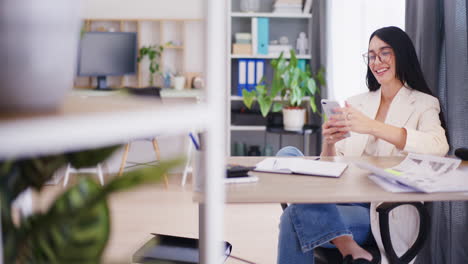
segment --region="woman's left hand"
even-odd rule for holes
[[[335,124],[339,126],[345,126],[351,131],[362,134],[371,134],[376,124],[376,121],[368,117],[362,113],[346,102],[346,106],[340,109],[341,114],[333,115],[331,119],[335,120]]]

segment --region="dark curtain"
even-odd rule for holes
[[[327,52],[326,47],[326,8],[327,0],[313,0],[311,25],[309,27],[310,31],[308,35],[311,48],[311,57],[310,64],[312,73],[316,73],[322,65],[327,70],[326,57]],[[319,132],[315,133],[315,137],[311,141],[311,150],[316,150],[311,152],[314,155],[320,155],[321,143],[321,133]],[[309,123],[320,126],[322,122],[320,115],[310,115]],[[321,86],[320,95],[316,97],[316,104],[318,108],[321,112],[320,101],[320,97],[326,98],[326,88]]]
[[[431,89],[439,97],[448,127],[449,141],[451,148],[451,152],[460,147],[468,147],[468,119],[466,115],[468,108],[468,33],[467,29],[468,25],[467,12],[468,0],[406,0],[406,29],[415,44],[424,74]],[[425,206],[429,209],[432,224],[426,245],[417,257],[416,264],[455,264],[468,263],[468,202],[448,202],[429,202]]]

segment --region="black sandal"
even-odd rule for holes
[[[381,258],[380,253],[378,249],[371,247],[373,248],[365,248],[372,256],[372,261],[370,261],[366,259],[361,258],[355,259],[350,255],[345,256],[345,257],[343,260],[343,264],[380,264],[381,262]]]

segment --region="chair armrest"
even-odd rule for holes
[[[422,248],[427,238],[427,234],[429,233],[430,221],[429,214],[423,203],[419,202],[411,202],[393,203],[387,202],[383,203],[377,207],[377,211],[379,215],[379,223],[382,240],[386,254],[391,264],[404,264],[408,263],[415,258],[417,254]],[[415,207],[418,211],[420,222],[419,232],[416,240],[412,246],[400,257],[397,256],[394,250],[391,240],[389,224],[389,215],[390,211],[401,205],[411,205]]]

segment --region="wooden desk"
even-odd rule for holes
[[[254,173],[259,177],[259,181],[255,183],[237,184],[232,184],[226,185],[226,203],[336,203],[347,202],[420,201],[463,200],[468,200],[468,192],[464,193],[435,193],[431,194],[419,193],[394,193],[388,192],[377,185],[368,178],[369,172],[359,168],[352,162],[358,160],[371,162],[380,167],[391,167],[402,161],[403,157],[328,157],[321,160],[347,162],[349,166],[340,178],[332,178],[283,174],[263,173]],[[228,160],[229,163],[253,166],[265,157],[233,157]],[[197,194],[194,200],[201,201],[201,197]],[[461,166],[468,167],[468,162],[464,161]]]

